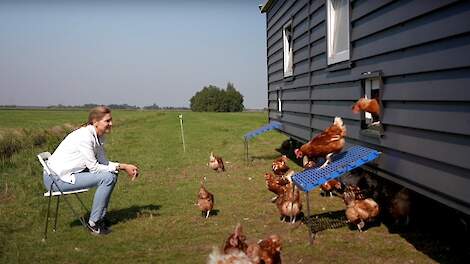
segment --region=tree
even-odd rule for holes
[[[239,112],[244,110],[243,101],[243,96],[237,91],[232,83],[228,82],[226,90],[218,88],[219,87],[213,85],[205,86],[202,90],[197,92],[190,100],[190,107],[192,111],[220,112]]]

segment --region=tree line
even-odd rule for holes
[[[214,85],[204,86],[202,90],[197,92],[190,100],[190,108],[192,111],[203,112],[240,112],[244,110],[243,99],[243,95],[235,89],[233,83],[228,82],[226,89],[222,89]]]

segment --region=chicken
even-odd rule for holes
[[[379,214],[379,207],[377,203],[373,199],[369,198],[362,200],[356,200],[353,193],[349,192],[344,192],[344,201],[347,207],[345,213],[349,223],[355,224],[358,228],[361,233],[364,226],[366,222],[370,222],[374,220]]]
[[[316,162],[315,162],[311,160],[309,160],[307,156],[304,156],[303,159],[303,166],[304,170],[311,169],[316,167]]]
[[[203,216],[206,211],[206,219],[210,216],[210,212],[213,208],[214,204],[214,196],[212,193],[208,192],[206,188],[205,189],[204,184],[202,181],[201,184],[198,194],[198,199],[197,206],[201,209]]]
[[[343,148],[345,144],[344,138],[346,134],[346,128],[341,118],[339,117],[335,117],[334,122],[331,126],[308,142],[300,147],[299,149],[295,149],[295,156],[299,159],[306,156],[310,159],[315,159],[319,157],[325,157],[326,159],[325,163],[320,167],[322,168],[328,165],[331,161],[331,156],[335,153],[339,153]]]
[[[219,172],[219,168],[221,171],[225,171],[224,163],[221,157],[213,155],[213,153],[211,152],[209,160],[208,166],[217,172]]]
[[[260,263],[271,264],[280,264],[281,262],[281,258],[280,253],[282,245],[281,244],[281,240],[279,236],[277,235],[272,235],[267,238],[259,242],[258,241],[259,251],[259,257],[262,262]]]
[[[284,175],[288,170],[289,172],[289,167],[287,164],[287,157],[284,155],[274,160],[272,164],[272,169],[275,174],[280,176]]]
[[[278,195],[282,194],[284,191],[284,186],[286,186],[289,182],[288,180],[284,178],[277,175],[275,175],[271,173],[265,173],[265,179],[268,190]]]
[[[320,186],[321,190],[326,194],[330,193],[329,194],[331,198],[332,196],[333,191],[341,191],[342,189],[342,185],[340,181],[333,179],[326,182]]]
[[[357,200],[363,200],[367,198],[363,190],[362,190],[356,185],[350,185],[346,187],[344,192],[346,193],[350,193],[356,201]]]
[[[234,231],[226,240],[223,250],[219,250],[218,248],[214,247],[212,252],[209,256],[208,264],[259,264],[263,263],[265,264],[272,263],[270,264],[281,263],[281,257],[280,259],[281,242],[278,235],[270,235],[267,239],[259,241],[258,243],[252,243],[248,244],[245,242],[246,238],[243,233],[241,225],[238,223]]]
[[[259,258],[257,255],[256,258],[258,260],[252,260],[247,254],[242,251],[238,251],[238,250],[230,252],[231,253],[224,254],[216,247],[214,247],[212,253],[209,255],[208,264],[258,264],[259,262]]]
[[[299,215],[302,209],[302,205],[300,197],[300,193],[299,189],[295,188],[295,185],[291,182],[281,189],[284,191],[278,195],[280,196],[276,200],[276,205],[282,217],[282,221],[285,221],[285,217],[288,216],[290,217],[292,223],[295,223],[297,215]]]
[[[237,250],[241,251],[246,252],[248,245],[245,243],[246,237],[243,233],[243,231],[242,227],[240,223],[238,223],[233,233],[228,237],[226,241],[223,249],[224,253],[229,253],[230,251]]]
[[[395,219],[395,224],[399,224],[401,220],[404,220],[404,224],[407,225],[409,224],[410,206],[411,206],[410,199],[410,191],[406,188],[402,188],[399,192],[398,191],[392,199],[389,208],[389,212],[392,218]]]
[[[369,112],[372,116],[372,122],[375,123],[379,122],[379,116],[381,111],[380,109],[380,105],[377,99],[373,99],[361,98],[352,106],[352,110],[354,113],[358,113],[362,111],[367,112]]]

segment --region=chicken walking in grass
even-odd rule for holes
[[[283,188],[283,191],[275,201],[277,207],[282,217],[282,221],[285,221],[285,218],[288,217],[290,218],[292,224],[296,222],[297,216],[301,213],[302,207],[302,203],[300,198],[301,198],[299,189],[295,187],[295,185],[291,182]]]
[[[202,215],[206,214],[205,215],[206,220],[209,217],[210,213],[213,208],[214,204],[214,196],[212,193],[208,192],[206,188],[204,186],[204,182],[201,182],[201,185],[198,194],[198,200],[197,204],[201,211]]]
[[[361,233],[364,227],[366,222],[370,222],[374,220],[379,214],[379,207],[377,203],[373,199],[369,198],[362,200],[356,200],[353,193],[349,192],[345,192],[343,195],[345,203],[347,207],[345,213],[349,223],[355,224]]]
[[[331,157],[333,154],[341,152],[345,144],[346,128],[343,121],[340,117],[335,117],[334,122],[331,126],[321,133],[316,136],[311,140],[299,148],[294,150],[295,155],[299,159],[304,157],[304,165],[310,160],[315,159],[321,157],[325,157],[326,159],[325,163],[320,167],[323,168],[328,165],[331,161]]]
[[[290,218],[293,224],[296,220],[297,216],[300,214],[302,207],[300,196],[300,192],[298,188],[297,189],[292,181],[293,170],[285,175],[285,177],[277,180],[273,179],[274,175],[270,173],[266,173],[265,178],[268,189],[278,195],[273,201],[278,209],[283,221],[285,221],[286,216]]]
[[[224,163],[221,157],[213,155],[213,152],[211,152],[209,159],[208,167],[209,165],[209,167],[217,172],[219,172],[219,170],[224,171],[225,171],[225,168]]]

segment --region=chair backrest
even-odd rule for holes
[[[51,175],[51,171],[46,163],[46,162],[49,158],[51,156],[50,152],[42,152],[37,155],[39,161],[43,167],[46,172],[50,175]]]

